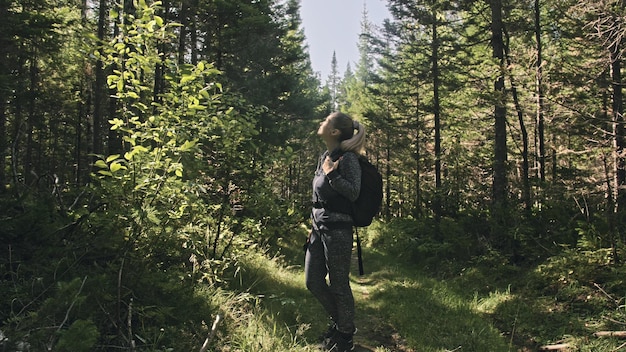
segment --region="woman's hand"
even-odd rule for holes
[[[327,175],[334,170],[336,170],[338,166],[339,162],[339,160],[335,161],[331,161],[333,160],[328,156],[327,156],[323,163],[322,168],[325,174]]]

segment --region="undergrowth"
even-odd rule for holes
[[[143,351],[196,351],[208,337],[208,352],[316,351],[317,336],[325,329],[328,322],[321,306],[304,287],[302,242],[306,236],[306,227],[299,227],[279,238],[271,245],[242,247],[227,269],[222,272],[220,280],[207,281],[202,271],[214,276],[211,265],[195,265],[196,274],[188,275],[189,264],[173,265],[175,257],[162,258],[156,267],[154,262],[134,255],[115,262],[115,251],[73,251],[58,257],[53,266],[45,266],[34,259],[50,251],[44,246],[34,246],[19,257],[14,256],[15,247],[9,247],[2,265],[7,269],[0,287],[3,324],[0,330],[0,346],[4,350],[37,350],[52,346],[59,351],[108,350],[111,346],[134,345]],[[622,247],[613,250],[578,246],[576,250],[565,246],[551,248],[554,254],[523,261],[485,243],[476,226],[469,232],[466,224],[447,218],[440,225],[442,236],[433,240],[433,221],[402,220],[390,223],[376,223],[360,234],[363,240],[365,276],[359,276],[354,264],[351,280],[357,306],[357,343],[379,352],[406,351],[434,352],[455,351],[534,351],[545,345],[567,344],[572,351],[615,351],[624,346],[622,339],[594,337],[595,332],[626,330],[626,268],[615,263],[625,255]],[[218,314],[223,321],[212,335],[212,324]],[[50,225],[41,220],[32,229],[44,229]],[[24,240],[18,244],[29,245],[34,242]]]
[[[357,324],[359,332],[354,339],[357,343],[377,351],[535,351],[546,345],[567,344],[570,351],[616,351],[624,342],[614,338],[594,338],[594,332],[606,330],[622,330],[626,326],[624,268],[612,264],[611,252],[604,250],[584,250],[562,249],[558,255],[550,256],[531,265],[519,265],[498,251],[484,248],[457,248],[451,236],[449,244],[437,249],[434,241],[425,247],[418,244],[420,236],[409,238],[407,229],[421,226],[405,221],[400,224],[376,224],[361,233],[364,243],[364,262],[366,274],[360,277],[353,267],[352,284],[357,306]],[[305,289],[300,245],[304,234],[298,233],[280,240],[281,252],[253,252],[244,259],[240,275],[230,289],[248,296],[247,304],[231,310],[225,329],[221,336],[219,351],[313,351],[317,335],[324,329],[327,322],[321,307]],[[438,257],[446,252],[447,258]]]

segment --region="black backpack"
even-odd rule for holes
[[[376,167],[372,164],[363,156],[359,156],[358,158],[361,169],[361,186],[359,195],[352,205],[354,226],[359,227],[365,227],[370,225],[373,219],[380,211],[383,195],[382,184],[383,186],[382,177]]]

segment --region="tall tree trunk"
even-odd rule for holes
[[[192,5],[189,11],[189,16],[191,16],[191,27],[189,28],[190,36],[190,47],[191,63],[195,66],[198,62],[198,35],[197,20],[198,4],[198,0],[191,0]]]
[[[386,188],[385,193],[386,199],[385,220],[389,221],[391,214],[391,185],[390,187],[391,181],[391,141],[392,137],[389,131],[387,134],[386,153],[386,169],[385,174],[386,182]]]
[[[503,35],[502,8],[502,4],[501,0],[490,0],[492,16],[492,39],[493,57],[497,59],[500,66],[500,72],[494,83],[495,97],[494,120],[494,130],[495,134],[494,149],[493,178],[493,204],[495,208],[502,208],[506,206],[507,190],[507,181],[506,168],[507,156],[506,127],[505,84],[504,80],[505,76],[505,65]]]
[[[511,85],[511,91],[518,118],[522,140],[522,148],[521,152],[522,160],[522,199],[527,215],[529,215],[532,206],[531,199],[531,193],[529,169],[529,142],[528,133],[525,125],[523,109],[519,100],[516,83],[513,75],[509,73],[509,78]],[[507,65],[510,67],[512,65],[509,48],[509,37],[507,31],[503,31],[506,36],[506,45],[504,46]]]
[[[103,154],[103,128],[105,93],[104,95],[106,79],[102,60],[97,60],[95,70],[95,79],[93,91],[94,92],[93,111],[92,134],[92,151],[94,155]],[[100,0],[99,5],[99,10],[97,34],[98,40],[102,43],[104,42],[106,23],[107,5],[105,0]]]
[[[502,10],[502,0],[490,0],[492,15],[492,39],[493,57],[497,59],[499,67],[498,75],[494,83],[494,149],[493,170],[492,199],[490,239],[495,245],[511,254],[515,252],[512,239],[507,233],[508,214],[507,189],[507,164],[506,115],[506,96],[505,83],[506,65],[504,53]]]
[[[420,140],[420,128],[419,109],[420,103],[419,96],[419,92],[417,92],[416,95],[415,129],[416,133],[415,140],[415,158],[416,162],[415,183],[415,197],[414,214],[416,217],[422,215],[422,210],[421,203],[422,205],[421,182],[420,183],[421,176],[421,171],[420,173],[421,166],[420,159],[421,161]]]
[[[8,141],[6,128],[7,112],[7,108],[8,104],[6,104],[5,91],[0,88],[0,194],[4,193],[6,189],[7,181],[5,170],[6,166],[6,158],[8,150],[7,141]],[[0,71],[0,75],[3,75],[4,72]],[[0,56],[0,60],[2,59]]]
[[[613,214],[611,216],[612,219],[620,219],[622,214],[626,213],[626,154],[624,156],[626,144],[624,133],[623,101],[621,69],[622,63],[620,53],[621,45],[617,41],[611,48],[611,76],[613,95],[612,105],[614,144],[615,192],[615,201]],[[611,221],[610,237],[611,245],[613,250],[614,260],[616,264],[620,261],[617,255],[616,242],[620,229],[617,228],[616,221]]]
[[[13,103],[14,109],[13,138],[11,146],[11,167],[13,182],[14,186],[24,181],[18,176],[23,173],[24,169],[20,166],[21,160],[21,139],[26,128],[27,122],[24,116],[25,94],[26,89],[24,86],[24,68],[26,61],[21,54],[18,58],[16,78],[15,95]],[[23,47],[19,47],[19,52],[24,51]]]
[[[432,41],[431,45],[433,85],[433,99],[434,129],[435,159],[435,198],[433,204],[434,208],[435,222],[438,225],[442,214],[442,191],[441,168],[441,117],[439,95],[440,75],[438,63],[439,45],[438,31],[437,12],[436,1],[432,2]],[[436,236],[439,237],[438,226]]]
[[[33,47],[29,62],[29,83],[27,107],[27,112],[28,110],[26,129],[27,140],[24,164],[25,169],[24,176],[28,184],[29,184],[37,177],[41,176],[38,167],[38,163],[35,162],[34,156],[36,149],[37,140],[35,138],[40,132],[39,126],[40,124],[35,115],[36,111],[37,77],[37,57],[36,51]]]
[[[615,212],[623,212],[626,208],[626,155],[624,155],[626,144],[624,133],[623,101],[622,86],[620,47],[619,43],[616,43],[610,47],[611,55],[611,76],[613,96],[612,103],[612,114],[614,141],[613,139],[615,160],[614,162],[615,174],[615,184],[614,188],[616,193],[615,200]]]
[[[536,117],[538,148],[537,153],[537,170],[539,178],[542,184],[545,180],[545,163],[546,159],[545,144],[544,119],[544,100],[543,83],[542,46],[541,35],[540,12],[540,0],[534,0],[534,23],[536,43],[537,58],[535,63],[536,75]]]
[[[10,95],[10,88],[2,84],[0,87],[0,194],[4,193],[8,180],[6,173],[6,162],[9,151],[8,144],[9,139],[7,133],[7,120],[9,104],[7,102]],[[8,81],[11,71],[9,65],[9,50],[11,39],[7,33],[0,33],[0,80],[4,80]],[[8,18],[8,13],[9,1],[2,1],[0,4],[0,18],[4,19]]]
[[[187,50],[187,35],[189,28],[189,16],[190,14],[189,7],[190,9],[189,0],[181,0],[181,6],[179,18],[179,21],[181,25],[179,28],[180,34],[179,32],[178,53],[178,63],[182,65],[185,61],[185,58]]]

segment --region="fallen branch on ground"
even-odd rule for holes
[[[199,352],[205,352],[207,349],[210,341],[213,337],[215,334],[217,330],[217,328],[221,320],[221,316],[218,314],[216,317],[210,332],[206,339],[205,340]]]
[[[613,337],[626,338],[626,331],[599,331],[592,334],[596,337]]]
[[[545,345],[540,347],[540,350],[545,351],[552,351],[569,350],[571,347],[571,345],[567,343],[561,343],[559,344],[549,345]]]

